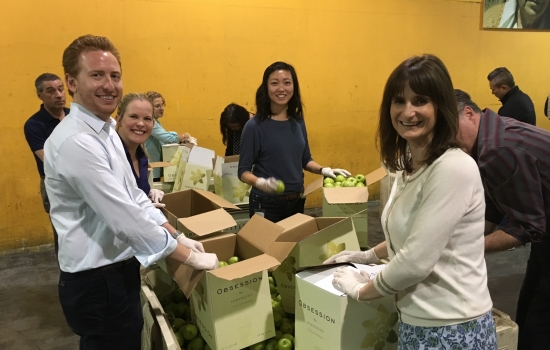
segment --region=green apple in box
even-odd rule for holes
[[[397,349],[398,333],[398,316],[393,296],[384,297],[365,303],[360,303],[335,290],[332,284],[333,273],[339,267],[317,267],[313,269],[306,269],[297,273],[296,280],[296,301],[295,336],[299,341],[296,350],[319,349],[344,350],[351,349],[377,349],[392,350]],[[384,265],[373,266],[357,265],[360,269],[364,269],[375,275]]]
[[[276,223],[285,230],[273,241],[266,252],[282,263],[272,274],[277,284],[278,291],[282,298],[281,302],[286,312],[294,313],[295,287],[295,274],[297,269],[301,267],[320,264],[333,255],[345,250],[360,250],[353,224],[350,218],[314,218],[301,214],[297,214]]]

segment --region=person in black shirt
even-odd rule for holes
[[[532,101],[528,95],[521,91],[515,83],[512,75],[508,69],[504,67],[499,67],[492,71],[487,78],[489,81],[489,86],[493,94],[502,102],[502,106],[498,111],[498,115],[513,118],[519,121],[527,123],[532,125],[536,125],[536,117],[534,105]]]
[[[40,177],[40,191],[45,212],[49,214],[50,206],[44,183],[45,174],[43,165],[44,155],[44,144],[46,140],[64,117],[69,113],[69,109],[65,108],[66,98],[65,88],[63,82],[57,75],[50,73],[43,73],[35,81],[35,85],[37,96],[42,102],[39,111],[29,118],[24,125],[24,133],[28,144],[34,156]],[[55,252],[58,253],[58,243],[56,231],[52,224],[54,239]]]
[[[225,156],[240,155],[240,143],[242,131],[246,122],[254,115],[249,112],[243,107],[234,103],[227,105],[221,114],[220,119],[220,131],[222,135],[222,141],[226,148]]]

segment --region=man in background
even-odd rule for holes
[[[39,111],[29,118],[24,126],[25,137],[34,156],[40,177],[40,191],[45,212],[49,214],[50,208],[50,203],[45,189],[44,180],[45,176],[43,163],[44,159],[44,144],[46,140],[64,117],[69,113],[69,109],[65,108],[66,96],[64,85],[60,78],[56,75],[51,73],[43,73],[35,81],[35,85],[37,96],[42,102]],[[58,254],[58,239],[56,231],[52,224],[54,239],[55,253]]]
[[[524,279],[517,304],[516,321],[519,327],[519,350],[548,350],[550,342],[550,153],[550,133],[540,128],[500,116],[488,109],[482,110],[473,102],[468,94],[460,90],[455,90],[459,115],[459,129],[458,138],[464,148],[475,160],[479,168],[486,195],[486,229],[485,248],[486,252],[501,251],[531,242],[531,249]]]
[[[523,93],[515,83],[512,75],[508,69],[504,67],[499,67],[492,71],[487,77],[492,94],[496,96],[502,103],[502,107],[498,110],[498,114],[501,116],[513,118],[519,121],[527,123],[532,125],[536,125],[536,116],[533,102],[527,94]]]

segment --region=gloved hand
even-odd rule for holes
[[[216,254],[210,253],[199,253],[191,251],[189,256],[187,260],[183,264],[191,267],[196,270],[213,270],[219,267],[219,262]]]
[[[164,194],[164,192],[160,190],[156,189],[151,189],[148,196],[154,204],[161,204],[163,208],[164,206],[165,205],[159,202],[162,201]],[[155,205],[156,208],[160,207]]]
[[[351,173],[346,170],[342,169],[332,169],[329,167],[323,167],[321,171],[321,174],[326,177],[336,178],[336,175],[342,175],[345,177],[347,177],[351,175]]]
[[[368,272],[360,270],[359,271],[355,271],[352,269],[346,267],[340,268],[335,271],[334,276],[332,283],[335,288],[340,291],[347,294],[347,295],[356,300],[359,301],[359,295],[360,289],[368,283],[370,279]]]
[[[257,179],[255,187],[266,193],[276,193],[278,184],[278,180],[272,177],[266,179],[264,178],[259,177]]]
[[[188,238],[183,234],[180,234],[176,239],[178,242],[191,250],[197,253],[205,253],[204,249],[203,244],[195,240]]]
[[[180,142],[185,144],[186,143],[190,143],[194,145],[196,145],[198,144],[197,139],[191,136],[190,134],[186,133],[184,134],[182,134],[180,138]]]
[[[198,146],[198,142],[197,139],[193,137],[189,137],[188,142],[196,146],[197,144]]]
[[[366,251],[343,251],[331,257],[323,262],[323,264],[334,263],[350,262],[364,264],[374,264],[382,262],[376,255],[373,248]]]

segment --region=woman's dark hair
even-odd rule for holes
[[[242,129],[250,117],[249,112],[243,107],[234,103],[227,105],[221,114],[220,119],[220,132],[221,130],[223,144],[226,145],[228,134],[229,129],[228,124],[233,124],[238,123]]]
[[[284,62],[276,62],[267,67],[264,72],[262,82],[256,93],[256,102],[257,112],[255,117],[258,122],[261,122],[268,119],[273,114],[271,110],[271,101],[268,92],[268,81],[269,77],[273,72],[281,70],[289,71],[293,80],[294,90],[293,95],[289,101],[288,104],[287,112],[289,119],[294,119],[299,121],[303,120],[303,105],[301,100],[299,84],[296,72],[293,66]]]
[[[432,139],[427,148],[424,163],[430,165],[448,149],[459,146],[456,137],[458,130],[458,112],[451,78],[443,62],[436,56],[427,54],[420,56],[414,56],[401,63],[391,74],[385,86],[380,111],[379,125],[376,138],[378,142],[382,160],[386,167],[392,171],[401,170],[412,171],[412,163],[408,151],[407,141],[399,135],[393,126],[390,111],[392,101],[403,95],[404,90],[407,83],[416,94],[429,97],[434,106],[436,116]]]

